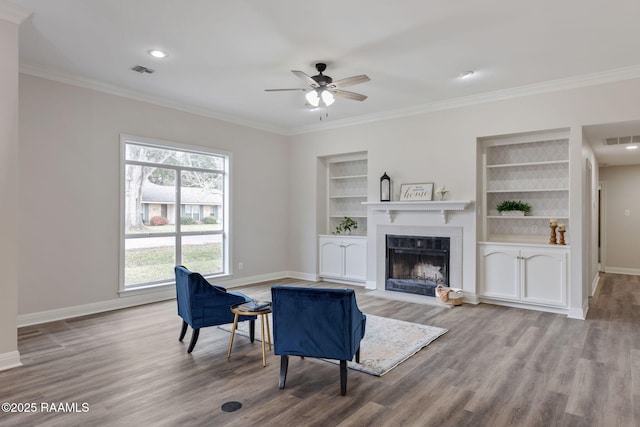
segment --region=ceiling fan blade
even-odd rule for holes
[[[331,88],[335,88],[337,89],[358,84],[370,81],[369,77],[365,75],[357,75],[359,76],[354,76],[342,79],[335,81],[328,86]]]
[[[272,91],[305,91],[308,89],[298,88],[285,88],[283,89],[266,89],[264,90],[269,92]]]
[[[319,87],[319,86],[315,80],[314,80],[304,72],[295,70],[291,70],[294,74],[306,83],[310,85],[311,87],[315,88]]]
[[[367,96],[361,94],[348,91],[340,90],[330,90],[330,92],[337,96],[353,100],[362,101],[368,98],[367,97]]]

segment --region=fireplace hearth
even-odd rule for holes
[[[386,273],[385,290],[431,296],[435,296],[435,290],[438,285],[449,286],[450,237],[426,236],[386,235],[386,242],[385,269]]]

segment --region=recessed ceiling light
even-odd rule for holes
[[[161,50],[155,49],[148,50],[148,52],[151,56],[152,56],[156,58],[165,58],[169,55],[167,53]]]
[[[458,76],[459,79],[466,79],[474,75],[474,71],[470,70],[468,70],[460,73]]]
[[[625,147],[628,150],[633,150],[638,149],[638,146],[636,145],[629,145]]]

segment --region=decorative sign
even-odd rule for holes
[[[416,183],[414,184],[402,184],[400,194],[400,201],[431,201],[433,193],[434,183]]]

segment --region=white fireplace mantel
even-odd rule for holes
[[[363,202],[363,205],[366,205],[368,210],[373,211],[381,211],[386,212],[389,223],[392,223],[394,218],[395,213],[402,211],[440,211],[442,217],[442,221],[445,225],[447,222],[447,215],[449,211],[462,211],[473,202],[466,200],[462,201],[435,201],[413,202],[396,201],[384,202]]]

